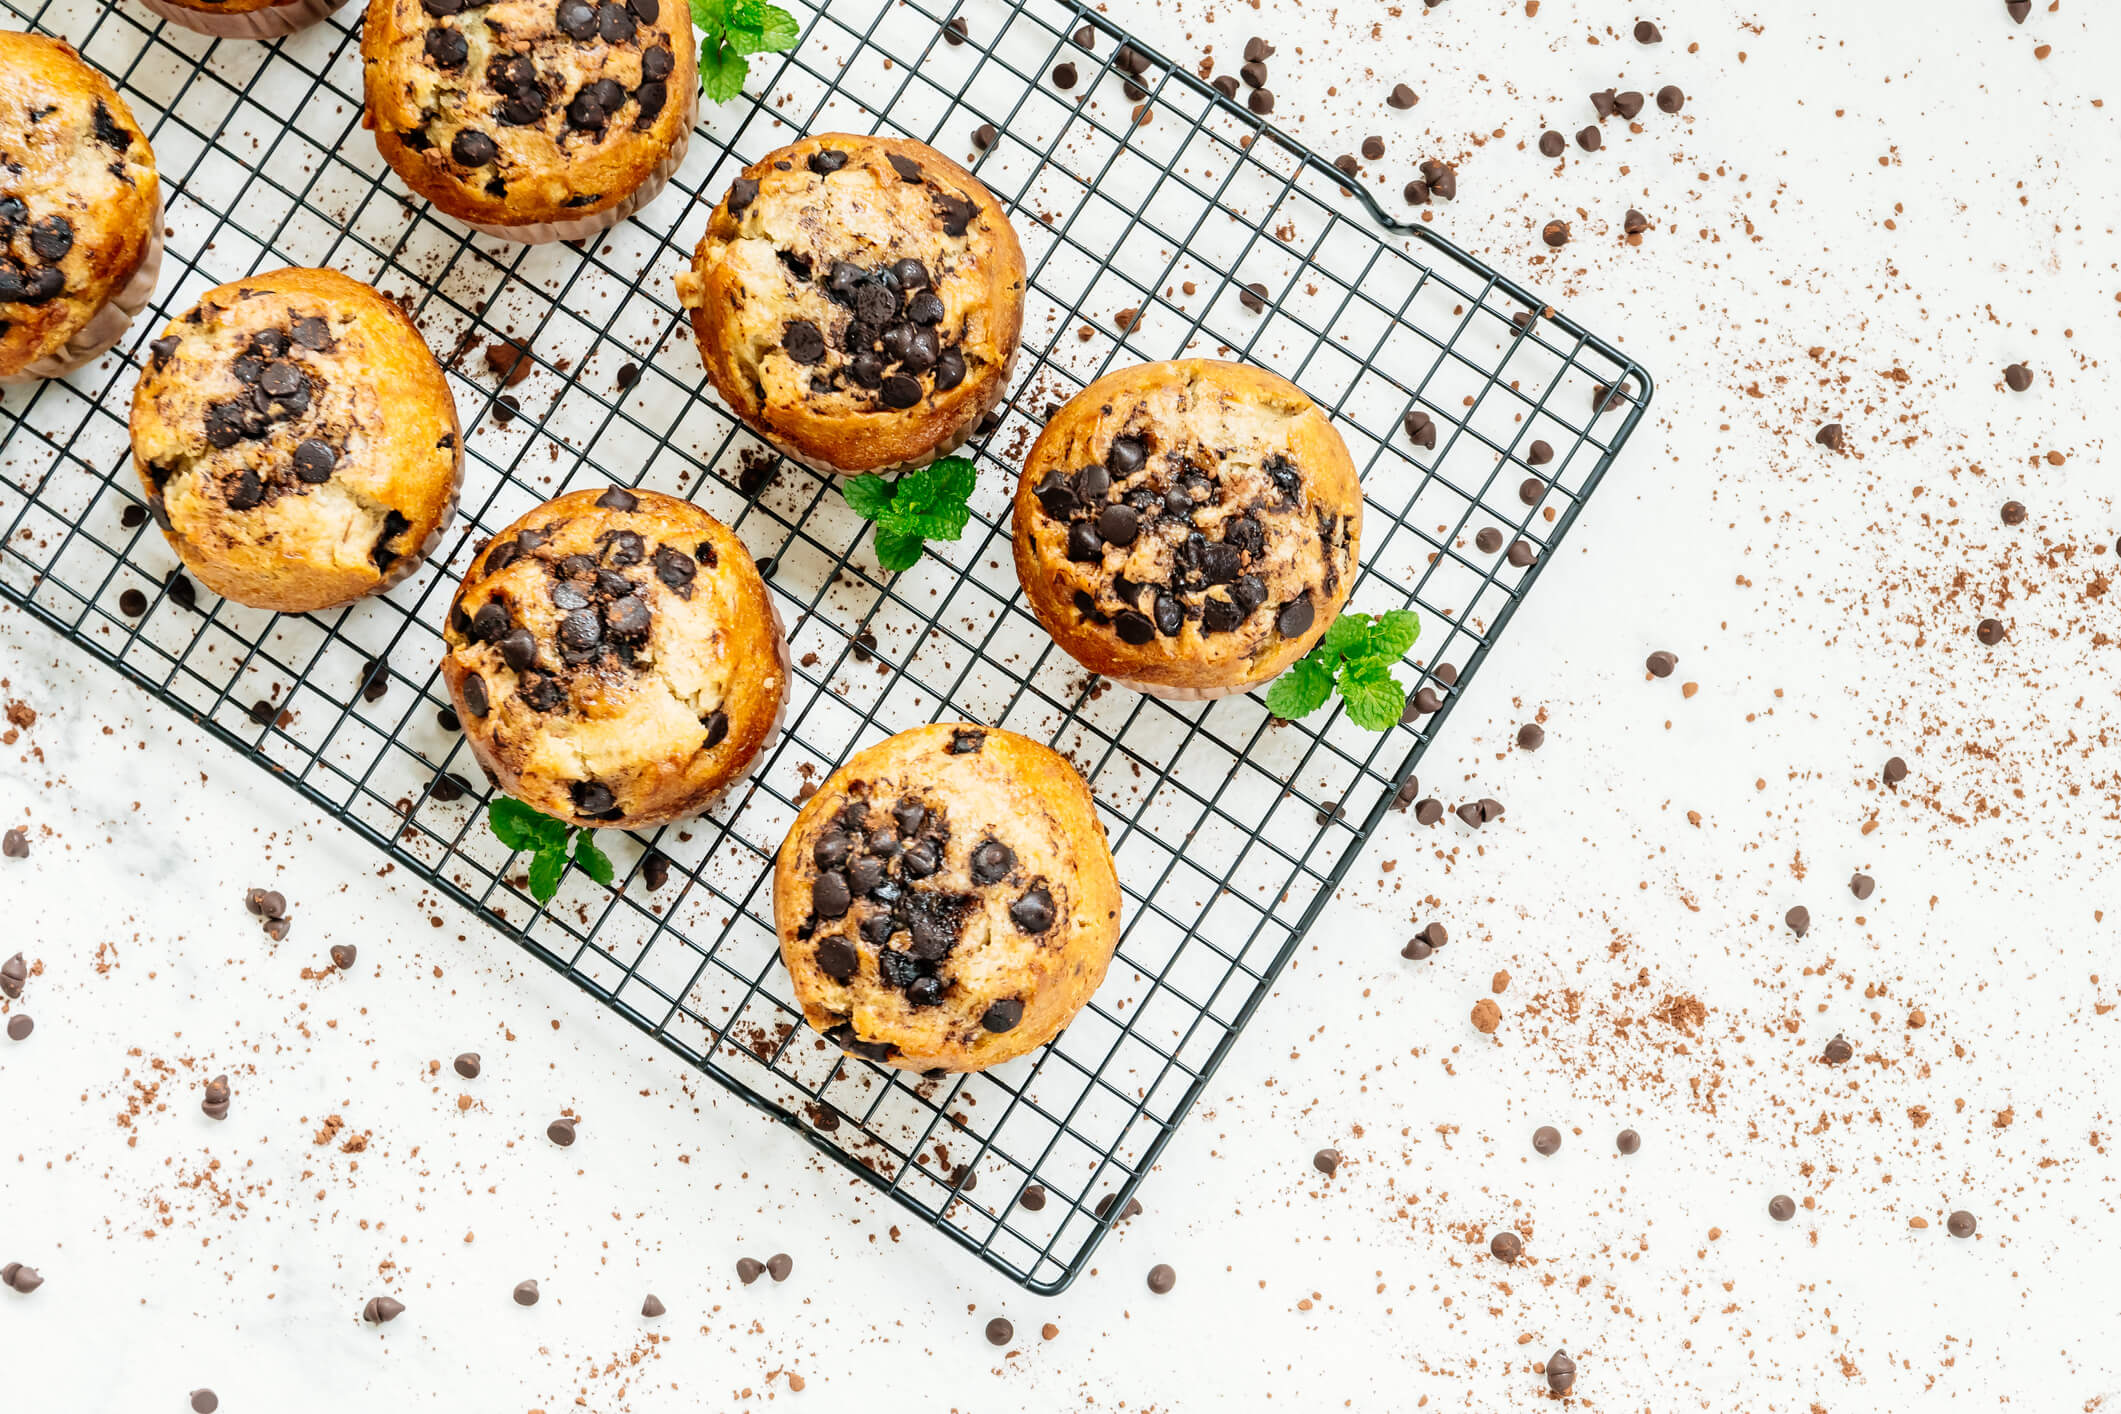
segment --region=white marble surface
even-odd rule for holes
[[[1602,0],[1453,0],[1434,11],[1259,1],[1255,8],[1113,7],[1181,56],[1272,37],[1279,117],[1330,156],[1382,132],[1390,192],[1428,152],[1460,161],[1460,197],[1437,225],[1625,341],[1661,380],[1653,413],[1421,772],[1444,798],[1497,794],[1510,814],[1479,836],[1391,819],[1142,1192],[1146,1208],[1061,1298],[1030,1299],[753,1115],[191,727],[11,610],[0,614],[0,695],[34,709],[0,761],[0,815],[31,830],[31,857],[0,864],[10,943],[34,959],[28,1041],[0,1044],[0,1253],[47,1276],[33,1297],[0,1292],[7,1400],[18,1409],[177,1410],[203,1384],[232,1412],[272,1409],[747,1409],[778,1401],[864,1409],[1523,1408],[1545,1393],[1531,1362],[1567,1346],[1584,1405],[1616,1409],[2099,1408],[2121,1398],[2116,907],[2117,731],[2110,438],[2121,337],[2114,5],[2062,0],[2013,27],[1998,0],[1665,1],[1658,49],[1626,37],[1637,10]],[[1692,98],[1557,172],[1528,145],[1589,121],[1585,92],[1672,81]],[[288,894],[295,931],[274,946],[240,906],[253,883]],[[1423,966],[1397,956],[1414,923],[1436,918],[1454,942]],[[1499,1221],[1527,1233],[1527,1263],[1504,1273],[1483,1246]],[[791,1280],[738,1286],[736,1258],[792,1253]],[[198,1084],[225,1069],[238,1089],[225,1124],[199,1114]],[[1503,969],[1502,1026],[1487,1039],[1466,1018]],[[304,979],[334,941],[359,945],[353,975]],[[385,1288],[410,1309],[380,1333],[355,1314]],[[1577,241],[1538,266],[1540,224],[1570,218]],[[1543,751],[1508,750],[1517,722],[1547,713]],[[1812,1061],[1837,1029],[1859,1046],[1842,1071]],[[2006,394],[1998,370],[2018,358],[2039,370],[2032,392]],[[564,1107],[585,1116],[572,1150],[542,1136]],[[1630,204],[1656,223],[1637,249],[1615,234]],[[1424,95],[1410,115],[1377,101],[1402,76]],[[1845,456],[1811,444],[1830,417],[1850,428]],[[1674,678],[1645,681],[1646,652],[1677,652]],[[1569,1135],[1552,1160],[1530,1150],[1539,1123]],[[1876,779],[1895,751],[1913,767],[1897,794]],[[484,1077],[459,1084],[447,1060],[480,1050]],[[1348,1157],[1330,1184],[1309,1163],[1328,1143]],[[1808,1204],[1787,1226],[1765,1215],[1778,1191]],[[980,1335],[998,1313],[1019,1333],[1005,1353]],[[1980,1217],[1974,1241],[1944,1235],[1954,1208]],[[1144,1290],[1153,1262],[1177,1267],[1174,1294]],[[2011,626],[1995,650],[1971,637],[1990,613]],[[1800,901],[1814,922],[1800,941],[1779,920]],[[1857,867],[1879,880],[1867,905],[1844,886]],[[525,1276],[545,1292],[529,1311],[509,1299]]]

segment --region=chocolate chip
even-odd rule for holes
[[[22,996],[28,975],[28,970],[22,953],[18,952],[0,966],[0,993],[11,999],[18,999]]]
[[[1489,1245],[1492,1256],[1497,1260],[1506,1264],[1515,1264],[1523,1255],[1523,1243],[1521,1237],[1514,1231],[1506,1228],[1496,1233]]]
[[[1853,1046],[1842,1036],[1838,1034],[1824,1046],[1822,1057],[1827,1063],[1837,1065],[1847,1062],[1853,1055]]]
[[[1433,450],[1437,442],[1437,428],[1432,418],[1423,410],[1416,408],[1408,411],[1403,418],[1403,428],[1410,442],[1424,449]]]
[[[1635,39],[1640,43],[1653,44],[1661,42],[1662,34],[1655,24],[1646,19],[1637,22],[1633,31]]]
[[[467,1052],[459,1055],[453,1060],[453,1069],[458,1076],[465,1079],[475,1079],[481,1074],[481,1060],[477,1053]]]
[[[576,1125],[573,1119],[563,1116],[556,1119],[549,1124],[546,1131],[549,1141],[560,1147],[569,1147],[576,1141]]]
[[[33,252],[42,260],[55,263],[63,259],[74,246],[74,231],[70,222],[64,215],[52,214],[35,223],[30,232],[30,245]]]
[[[832,148],[822,148],[807,159],[806,166],[809,171],[822,177],[831,175],[845,168],[849,160],[849,155],[844,151]]]
[[[576,813],[585,816],[601,816],[613,811],[616,805],[615,794],[607,784],[593,780],[570,782],[570,797]]]
[[[625,6],[610,0],[598,6],[598,34],[608,44],[618,44],[630,42],[635,36],[635,21]]]
[[[337,452],[325,442],[311,438],[299,443],[294,454],[294,462],[298,478],[306,484],[321,484],[329,479],[337,461]]]
[[[754,1283],[765,1271],[764,1265],[753,1258],[743,1257],[737,1262],[737,1273],[741,1284],[748,1286]]]
[[[1667,85],[1660,88],[1656,95],[1656,104],[1659,110],[1667,114],[1676,114],[1683,110],[1686,101],[1683,90],[1676,85]]]
[[[1633,1155],[1639,1150],[1641,1142],[1639,1134],[1634,1129],[1623,1129],[1616,1138],[1616,1149],[1622,1156]]]
[[[820,970],[827,976],[841,982],[846,982],[857,974],[860,959],[853,945],[842,938],[833,937],[819,944],[815,953],[815,960]]]
[[[1415,807],[1415,817],[1417,822],[1425,826],[1433,826],[1443,818],[1444,808],[1438,800],[1431,797],[1419,801]]]
[[[1011,906],[1010,913],[1012,920],[1020,930],[1033,935],[1044,933],[1054,924],[1056,913],[1049,890],[1042,887],[1027,893]]]
[[[460,165],[467,167],[480,167],[493,162],[498,155],[498,146],[491,136],[481,131],[466,129],[458,132],[452,140],[451,149],[452,159]]]
[[[468,58],[468,45],[462,33],[454,29],[437,27],[428,31],[424,41],[424,52],[440,68],[453,70],[462,67]]]
[[[1567,1394],[1573,1389],[1577,1372],[1575,1364],[1563,1350],[1557,1349],[1545,1363],[1546,1379],[1550,1389],[1557,1394]]]
[[[225,1119],[231,1105],[232,1093],[228,1077],[223,1073],[210,1079],[203,1088],[201,1110],[210,1118],[218,1120]]]
[[[1602,134],[1595,125],[1583,127],[1576,135],[1576,142],[1581,149],[1587,152],[1598,151],[1602,145]]]
[[[908,183],[920,184],[923,179],[922,169],[918,162],[899,154],[889,153],[885,159],[902,180]]]
[[[941,36],[945,43],[954,46],[962,45],[968,36],[969,28],[967,20],[960,16],[951,19],[942,29]]]
[[[1538,150],[1547,158],[1558,158],[1566,151],[1566,138],[1557,130],[1546,130],[1538,140]]]
[[[526,1307],[534,1306],[538,1302],[540,1293],[535,1279],[526,1279],[515,1286],[511,1295],[516,1305]]]
[[[406,1309],[403,1303],[389,1296],[378,1296],[370,1299],[363,1307],[362,1318],[367,1323],[381,1325],[396,1319]],[[431,9],[436,0],[428,0]]]
[[[1668,678],[1676,667],[1676,656],[1668,651],[1658,650],[1650,654],[1645,661],[1646,670],[1655,678]]]
[[[1560,1132],[1554,1126],[1541,1126],[1535,1132],[1533,1139],[1533,1146],[1536,1152],[1543,1156],[1550,1156],[1557,1153],[1562,1143]]]
[[[1557,219],[1546,223],[1542,230],[1542,240],[1549,248],[1558,249],[1566,245],[1570,238],[1570,228],[1567,222]]]
[[[975,147],[982,151],[990,149],[998,138],[998,132],[991,123],[982,123],[972,132],[972,141]]]
[[[812,909],[819,917],[829,919],[844,916],[852,901],[852,894],[847,875],[837,870],[831,870],[820,874],[814,881],[812,887]]]
[[[257,470],[245,466],[239,473],[234,484],[228,491],[226,499],[229,507],[234,510],[248,510],[260,504],[263,498],[263,484]]]
[[[651,1293],[644,1300],[641,1310],[641,1316],[651,1319],[660,1317],[665,1314],[667,1309],[664,1303],[655,1295]]]
[[[1013,997],[992,1002],[981,1015],[981,1026],[989,1032],[1002,1033],[1012,1030],[1020,1023],[1024,1010],[1023,1002]]]
[[[1995,618],[1985,618],[1979,624],[1976,631],[1978,640],[1984,645],[1993,646],[2001,642],[2005,636],[2005,629],[2003,624]]]
[[[1005,1346],[1013,1339],[1014,1333],[1013,1323],[1002,1317],[995,1317],[988,1322],[985,1328],[985,1336],[989,1343],[996,1346]]]
[[[1315,622],[1315,609],[1307,595],[1284,604],[1276,615],[1276,629],[1284,638],[1297,638],[1308,632]]]
[[[1952,1237],[1961,1239],[1970,1238],[1976,1231],[1977,1221],[1971,1213],[1964,1210],[1957,1210],[1950,1214],[1947,1220],[1947,1231]]]
[[[1133,609],[1123,609],[1113,617],[1114,630],[1121,641],[1132,646],[1143,646],[1153,641],[1156,635],[1155,626],[1148,617]]]
[[[733,182],[725,200],[729,212],[733,215],[739,214],[750,206],[756,199],[759,193],[759,182],[747,177],[738,177]]]
[[[1788,1222],[1794,1217],[1796,1210],[1796,1203],[1788,1195],[1777,1195],[1771,1198],[1768,1208],[1771,1219],[1777,1222]]]
[[[1544,743],[1544,730],[1536,723],[1527,722],[1521,726],[1516,735],[1516,742],[1519,748],[1528,751],[1536,751]]]
[[[1139,534],[1139,514],[1132,506],[1124,503],[1107,504],[1099,513],[1097,520],[1097,533],[1104,542],[1117,546],[1133,545]]]
[[[215,1414],[219,1407],[218,1397],[212,1389],[203,1387],[192,1391],[188,1395],[190,1407],[194,1414]]]
[[[776,1282],[785,1281],[792,1272],[793,1260],[787,1253],[777,1253],[767,1259],[765,1266],[767,1274]]]
[[[468,673],[462,681],[461,689],[466,706],[473,716],[482,719],[488,715],[490,705],[487,691],[482,678],[477,673]]]
[[[881,386],[881,399],[887,407],[901,410],[915,406],[921,400],[922,390],[916,378],[903,373],[896,373],[885,378]]]
[[[703,749],[712,750],[728,737],[729,719],[727,712],[717,708],[701,719],[704,730]]]
[[[2007,526],[2016,526],[2022,524],[2027,518],[2027,508],[2020,502],[2014,500],[2005,503],[2001,510],[2001,522]]]
[[[342,972],[352,968],[357,958],[357,949],[353,944],[333,944],[328,951],[333,965]]]
[[[10,1016],[6,1029],[9,1040],[16,1041],[27,1039],[34,1029],[35,1024],[32,1018],[24,1013],[18,1012]]]
[[[1844,433],[1841,423],[1828,423],[1820,427],[1815,436],[1815,442],[1834,451],[1842,451],[1844,444]]]
[[[1640,92],[1631,90],[1618,93],[1613,100],[1616,113],[1624,119],[1631,120],[1640,114],[1646,102],[1644,95]]]
[[[2030,13],[2031,7],[2031,0],[2005,0],[2005,7],[2008,15],[2016,23],[2022,25]]]
[[[659,851],[651,850],[643,856],[641,863],[641,877],[646,888],[652,892],[661,889],[668,881],[672,862]]]
[[[1072,89],[1078,81],[1078,74],[1075,64],[1068,62],[1062,62],[1053,68],[1051,76],[1055,86],[1064,90]]]
[[[1317,1151],[1312,1158],[1312,1165],[1318,1172],[1330,1178],[1335,1175],[1341,1162],[1341,1156],[1338,1150],[1330,1147]]]
[[[1875,890],[1875,880],[1866,874],[1859,872],[1852,874],[1849,885],[1852,895],[1859,901],[1869,900]]]
[[[1271,91],[1263,87],[1253,88],[1247,99],[1247,107],[1254,114],[1264,116],[1272,113],[1274,105],[1274,97]]]
[[[1004,878],[1014,869],[1016,861],[1013,851],[999,841],[988,839],[980,844],[972,853],[969,863],[970,874],[974,883],[982,886],[994,884]]]
[[[642,57],[642,71],[645,78],[653,83],[659,84],[668,79],[674,70],[674,55],[671,49],[659,45],[645,51]]]
[[[1888,786],[1893,786],[1905,778],[1909,772],[1905,760],[1897,755],[1889,758],[1882,769],[1882,778]]]
[[[1397,110],[1407,110],[1415,106],[1419,101],[1418,94],[1404,82],[1395,84],[1386,100],[1387,105]]]
[[[1809,931],[1810,921],[1808,910],[1800,904],[1791,908],[1785,915],[1785,924],[1794,935],[1801,938]]]

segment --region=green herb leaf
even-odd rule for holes
[[[880,567],[889,572],[896,573],[911,569],[920,559],[924,551],[924,542],[921,536],[892,530],[879,526],[875,533],[876,550]]]
[[[1266,695],[1266,706],[1273,715],[1284,720],[1297,720],[1315,711],[1329,699],[1334,685],[1333,671],[1322,661],[1319,651],[1315,650],[1274,681]]]
[[[977,484],[977,467],[967,458],[946,458],[890,481],[871,474],[842,482],[843,495],[852,509],[874,523],[879,565],[889,573],[911,568],[921,556],[924,540],[953,541],[960,539],[970,519],[968,500]]]
[[[1399,722],[1406,700],[1405,688],[1392,676],[1392,669],[1419,638],[1419,617],[1414,611],[1401,609],[1378,615],[1345,613],[1334,620],[1312,651],[1276,680],[1265,695],[1267,708],[1283,720],[1296,720],[1321,707],[1336,690],[1341,694],[1349,721],[1367,730],[1384,732]]]
[[[583,827],[576,832],[572,856],[574,864],[599,884],[609,886],[614,882],[615,873],[613,863],[592,840],[592,831]]]
[[[740,95],[749,73],[749,61],[722,37],[716,37],[702,44],[699,56],[699,66],[703,94],[716,103],[724,103]]]
[[[717,36],[726,28],[727,20],[724,0],[690,0],[689,6],[693,24],[709,36]]]
[[[1366,730],[1382,732],[1397,724],[1405,707],[1407,693],[1383,666],[1370,661],[1343,667],[1336,683],[1350,720]]]
[[[540,903],[549,902],[555,895],[567,863],[567,857],[564,850],[541,851],[534,856],[528,870],[528,887],[533,897]]]
[[[740,54],[776,52],[792,48],[800,36],[800,24],[791,13],[777,6],[752,0],[736,0],[728,6],[728,39]]]
[[[535,821],[543,818],[520,802],[506,796],[496,796],[489,802],[487,814],[489,829],[502,844],[513,850],[527,850],[536,848]]]

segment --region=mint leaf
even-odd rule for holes
[[[1294,665],[1271,685],[1265,699],[1268,710],[1276,717],[1293,721],[1309,715],[1325,703],[1331,694],[1334,678],[1331,670],[1315,651]]]
[[[1367,730],[1382,732],[1397,724],[1405,707],[1406,695],[1402,687],[1380,664],[1364,663],[1343,668],[1336,684],[1344,702],[1348,718],[1358,726]]]
[[[703,94],[716,103],[724,103],[740,95],[749,73],[749,61],[724,38],[718,35],[703,43],[699,55],[699,66]]]
[[[1388,611],[1374,618],[1368,637],[1367,656],[1380,660],[1388,665],[1396,662],[1410,650],[1419,637],[1420,623],[1418,614],[1411,610],[1400,609]]]
[[[1370,622],[1368,616],[1358,613],[1342,613],[1329,626],[1312,651],[1326,654],[1328,666],[1334,666],[1343,656],[1360,656],[1364,654],[1370,633]]]
[[[900,572],[912,568],[923,555],[924,539],[917,533],[911,534],[890,529],[880,524],[874,534],[879,567],[889,572]]]
[[[520,802],[506,796],[497,796],[489,802],[487,816],[489,829],[500,842],[512,850],[533,850],[536,846],[535,822],[543,818]]]
[[[540,852],[533,857],[528,872],[528,887],[533,897],[541,904],[550,901],[556,893],[568,859],[563,848]]]
[[[572,857],[574,864],[599,884],[609,886],[614,882],[615,871],[611,860],[593,843],[591,830],[583,828],[576,831]]]
[[[886,478],[872,473],[844,480],[841,484],[842,496],[857,514],[868,520],[878,520],[892,505],[894,494],[893,484]]]
[[[732,46],[741,54],[783,51],[793,47],[800,35],[800,25],[794,16],[780,7],[752,0],[735,0],[728,8],[727,33]]]
[[[892,507],[893,517],[905,519],[908,529],[915,523],[941,523],[955,517],[960,532],[968,514],[967,503],[976,486],[977,472],[973,462],[964,458],[945,458],[901,477],[894,489]],[[927,538],[956,538],[954,534],[929,534]]]

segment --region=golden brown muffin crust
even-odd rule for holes
[[[341,604],[395,583],[416,565],[452,512],[463,457],[455,404],[435,359],[403,310],[372,288],[333,270],[284,268],[212,289],[153,342],[134,395],[131,417],[133,459],[157,521],[186,565],[217,593],[251,606],[298,613]]]
[[[944,723],[903,732],[848,759],[803,807],[777,858],[773,902],[782,955],[808,1022],[850,1053],[908,1069],[963,1071],[989,1068],[1042,1046],[1068,1024],[1101,983],[1119,938],[1121,901],[1116,873],[1089,789],[1071,764],[1047,747],[1000,729]]]
[[[697,814],[749,766],[774,735],[789,686],[786,648],[766,588],[750,555],[733,532],[695,504],[659,493],[614,487],[576,491],[535,508],[482,547],[450,605],[442,672],[475,755],[498,786],[541,812],[577,825],[647,826]]]
[[[60,349],[130,280],[153,242],[159,207],[158,176],[146,135],[110,84],[62,41],[0,30],[0,248],[0,376],[12,375]]]
[[[624,200],[655,170],[686,130],[689,99],[698,82],[690,13],[675,0],[502,0],[482,5],[465,0],[372,0],[366,13],[362,43],[366,105],[364,119],[385,158],[413,190],[452,216],[489,225],[526,225],[586,217]]]
[[[689,311],[709,376],[723,399],[767,440],[819,469],[852,473],[920,464],[960,444],[1005,392],[1021,329],[1025,264],[1015,233],[991,194],[967,171],[922,143],[882,137],[822,133],[782,149],[746,169],[713,212],[689,270],[677,276],[678,298]]]
[[[1015,502],[1014,543],[1018,572],[1035,613],[1062,648],[1091,670],[1145,687],[1197,691],[1246,687],[1271,679],[1308,651],[1335,618],[1351,589],[1359,551],[1363,499],[1353,462],[1325,413],[1290,382],[1258,368],[1207,359],[1144,364],[1108,375],[1083,390],[1046,425],[1026,462]]]

